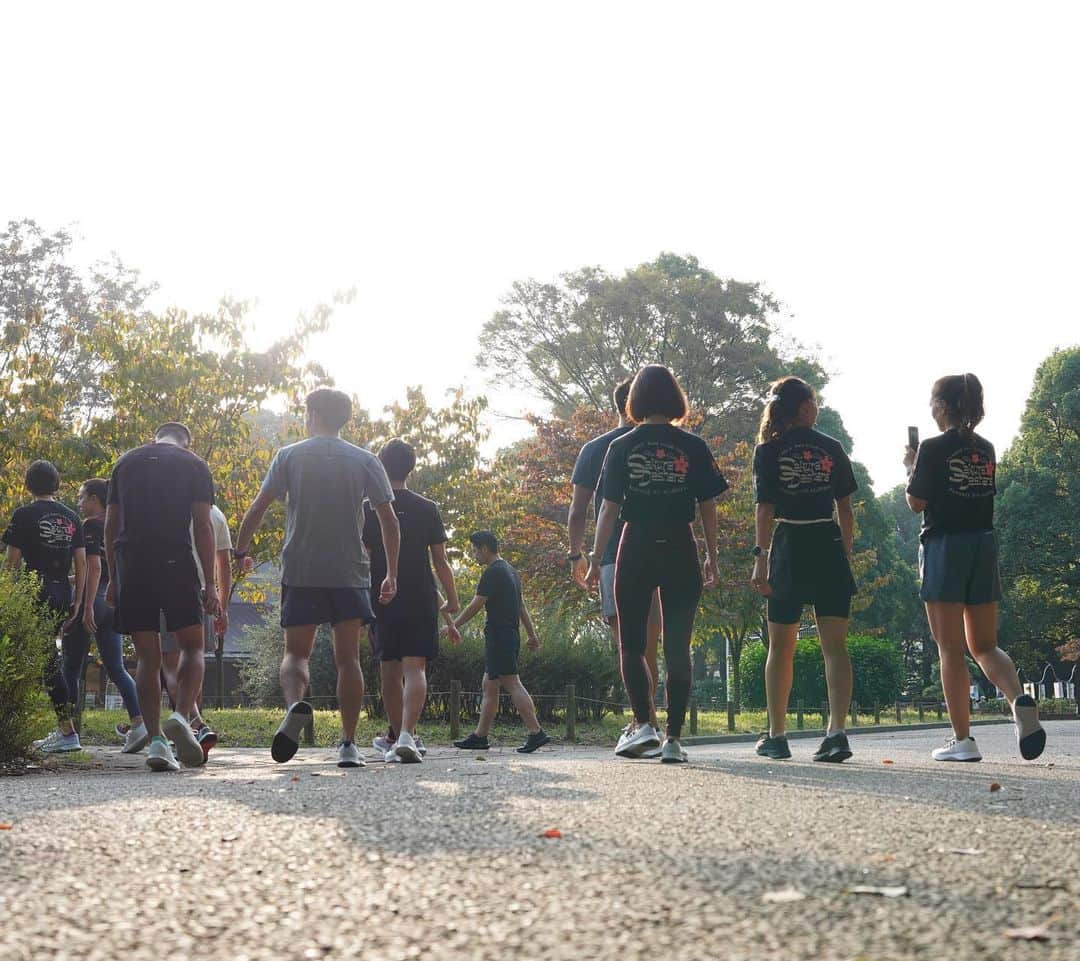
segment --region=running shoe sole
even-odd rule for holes
[[[552,741],[552,737],[545,732],[543,739],[531,743],[527,743],[516,749],[516,753],[530,754]]]
[[[1042,754],[1046,743],[1046,733],[1039,723],[1037,705],[1014,705],[1014,719],[1016,726],[1019,749],[1022,757],[1026,760],[1034,760]]]
[[[149,743],[151,738],[148,731],[144,736],[140,738],[129,746],[123,747],[121,753],[128,754],[139,754]]]
[[[197,741],[203,752],[204,760],[208,760],[210,750],[217,746],[219,739],[218,733],[210,732]]]
[[[644,752],[661,747],[659,739],[654,736],[650,739],[646,739],[628,745],[622,749],[615,752],[618,756],[623,757],[636,759],[643,758]]]
[[[394,753],[402,763],[409,764],[418,763],[422,763],[422,756],[416,748],[406,745],[399,744],[394,747]]]
[[[279,763],[287,762],[295,755],[299,747],[299,738],[306,725],[313,720],[313,711],[311,705],[304,701],[299,701],[288,710],[275,735],[272,743],[271,752],[273,760]]]
[[[934,760],[946,763],[976,763],[981,761],[983,757],[979,756],[977,757],[935,757]]]
[[[822,755],[813,755],[813,761],[824,763],[841,763],[852,757],[854,753],[849,750],[835,750]]]
[[[197,741],[189,724],[176,716],[170,716],[162,725],[162,733],[176,744],[176,752],[179,760],[184,766],[191,767],[203,766],[207,762],[202,748]]]

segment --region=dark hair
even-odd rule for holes
[[[190,431],[184,424],[177,422],[168,422],[158,427],[154,434],[155,440],[160,440],[165,437],[170,437],[190,447],[193,438]]]
[[[328,388],[320,388],[311,392],[306,399],[307,410],[315,415],[323,426],[335,431],[339,431],[348,423],[352,416],[352,402],[348,395],[341,391]]]
[[[773,383],[762,416],[759,432],[759,443],[767,443],[780,439],[793,425],[803,404],[816,399],[815,390],[801,378],[789,376],[780,379]]]
[[[416,466],[416,456],[414,448],[402,439],[394,438],[385,444],[381,449],[378,455],[391,481],[400,482],[404,481]]]
[[[982,384],[974,374],[966,373],[961,375],[948,375],[937,380],[933,386],[931,394],[931,402],[941,402],[952,419],[959,420],[959,428],[966,433],[971,433],[985,416]]]
[[[627,377],[618,384],[614,389],[612,397],[615,407],[621,417],[626,417],[627,403],[633,378]]]
[[[93,478],[84,481],[82,485],[87,495],[97,498],[104,507],[107,503],[108,483],[106,480],[99,478]]]
[[[498,553],[499,547],[499,543],[498,539],[494,533],[488,530],[480,530],[472,533],[469,537],[470,543],[475,546],[487,548],[492,553]]]
[[[651,416],[663,416],[675,422],[683,422],[689,413],[689,405],[685,394],[671,370],[661,365],[646,365],[633,378],[629,393],[627,409],[629,418],[636,423],[641,423]]]
[[[26,487],[36,496],[44,496],[56,493],[60,485],[60,475],[57,469],[52,463],[45,460],[37,460],[30,464],[26,472],[25,479]]]

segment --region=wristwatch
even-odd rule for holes
[[[233,558],[237,561],[241,561],[249,556],[249,553],[246,551],[242,551],[237,549],[233,549],[232,554]]]
[[[751,551],[752,555],[756,558],[769,553],[769,548],[764,548],[759,545],[755,545]]]
[[[568,562],[572,563],[582,559],[583,555],[582,551],[579,551],[575,553],[569,553],[566,558]]]

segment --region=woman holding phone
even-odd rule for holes
[[[931,390],[931,415],[942,433],[906,450],[904,460],[910,478],[905,497],[912,512],[923,513],[920,553],[921,592],[931,630],[939,649],[942,683],[953,733],[944,746],[933,751],[933,758],[942,761],[980,761],[982,756],[970,732],[970,678],[965,657],[968,651],[991,682],[1006,695],[1012,707],[1020,753],[1028,761],[1041,755],[1046,740],[1034,699],[1024,694],[1013,661],[997,645],[997,612],[1001,593],[996,536],[993,528],[996,458],[993,445],[974,431],[984,416],[983,388],[975,374],[942,376]]]
[[[825,738],[813,756],[814,761],[841,763],[852,755],[844,727],[853,689],[852,667],[846,644],[851,601],[856,589],[848,558],[852,548],[854,517],[849,497],[857,487],[849,458],[838,440],[815,429],[819,406],[812,387],[800,378],[789,376],[774,383],[763,414],[753,465],[756,507],[755,560],[751,583],[755,591],[766,596],[769,644],[765,674],[769,729],[758,741],[756,753],[779,761],[792,756],[786,736],[786,715],[793,678],[794,653],[804,605],[813,604],[824,661],[830,716]]]

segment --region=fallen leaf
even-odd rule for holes
[[[793,888],[786,888],[767,892],[763,895],[762,900],[765,903],[789,903],[804,900],[807,896],[802,892]]]
[[[290,778],[291,783],[292,782],[298,782],[300,781],[300,777],[297,773]]]
[[[992,782],[989,787],[990,792],[993,793],[1001,791],[1002,787],[1000,783],[996,782]]]
[[[984,853],[980,850],[971,848],[967,849],[957,848],[947,848],[939,847],[937,850],[938,853],[943,853],[972,856],[978,856]]]
[[[1003,931],[1003,936],[1008,939],[1015,940],[1040,941],[1046,941],[1050,939],[1051,935],[1047,928],[1031,926],[1031,927],[1014,928]]]
[[[543,832],[540,836],[551,839],[561,839],[563,836],[560,830],[555,828],[551,828]]]
[[[226,835],[221,838],[222,842],[230,842],[238,840],[238,835],[233,834],[231,835]]]
[[[894,764],[894,761],[890,759],[883,759],[882,762],[885,765],[890,765]]]
[[[12,830],[13,825],[9,823],[0,823],[0,830]]]
[[[849,889],[850,894],[879,896],[887,898],[898,898],[906,895],[908,889],[903,886],[855,886]]]

